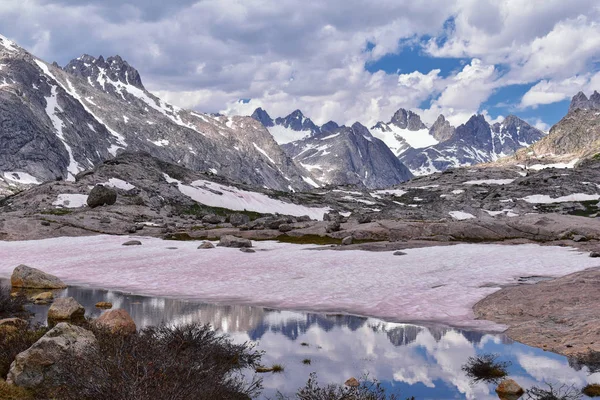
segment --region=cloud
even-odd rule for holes
[[[519,108],[535,108],[540,105],[549,104],[569,99],[577,92],[582,91],[591,93],[594,90],[600,88],[600,73],[594,74],[577,75],[561,80],[542,80],[528,90],[522,97]]]
[[[139,69],[146,86],[175,104],[204,111],[250,114],[255,106],[263,106],[274,116],[285,115],[298,107],[318,122],[334,119],[341,123],[351,123],[358,120],[368,125],[387,119],[400,107],[417,110],[426,101],[431,105],[422,111],[426,122],[432,123],[439,113],[445,113],[454,124],[464,122],[472,113],[485,111],[481,106],[497,88],[516,83],[558,82],[594,73],[594,64],[600,51],[599,5],[596,0],[549,0],[539,4],[523,0],[431,0],[425,3],[406,0],[381,0],[375,5],[369,0],[307,1],[300,6],[296,0],[185,0],[174,2],[154,0],[27,0],[5,0],[0,3],[0,23],[4,34],[46,60],[64,64],[83,53],[105,56],[119,54]],[[404,70],[400,73],[368,72],[364,65],[409,45],[419,47],[434,58],[417,71]],[[435,57],[460,57],[472,61],[443,78]],[[563,90],[533,92],[521,102],[524,107],[551,101],[569,89],[566,85]],[[241,98],[252,100],[246,104],[239,104]]]

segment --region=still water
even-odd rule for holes
[[[389,323],[376,319],[352,316],[303,313],[234,305],[213,305],[168,298],[146,297],[117,292],[79,287],[72,287],[55,293],[56,297],[73,297],[85,307],[87,316],[98,317],[102,311],[93,307],[98,301],[113,302],[113,308],[123,308],[129,312],[139,328],[163,323],[176,324],[195,322],[208,323],[220,331],[225,332],[238,342],[256,342],[259,350],[264,350],[263,365],[282,364],[285,369],[281,374],[262,374],[264,387],[262,398],[273,398],[278,391],[289,395],[305,384],[311,372],[316,372],[320,383],[344,383],[348,378],[368,376],[377,379],[391,392],[400,394],[402,399],[412,395],[419,399],[495,399],[494,385],[481,383],[473,385],[460,368],[470,356],[486,353],[498,353],[501,360],[511,362],[510,376],[525,388],[549,382],[583,387],[588,383],[600,383],[600,373],[589,374],[587,369],[570,364],[567,358],[512,341],[504,335],[461,330],[444,327],[423,327],[407,324]],[[45,323],[48,306],[31,305],[30,309],[35,313],[34,321]],[[310,358],[310,366],[302,362]]]

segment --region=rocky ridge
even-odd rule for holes
[[[4,38],[0,43],[0,112],[3,122],[0,138],[4,144],[0,150],[0,185],[4,194],[16,191],[29,184],[60,179],[73,180],[76,174],[115,156],[120,150],[143,151],[194,170],[208,171],[260,187],[264,186],[280,190],[304,190],[311,187],[301,178],[311,175],[291,161],[261,124],[248,117],[229,117],[206,114],[180,109],[163,101],[146,90],[137,71],[120,57],[96,58],[86,55],[70,62],[64,69],[43,62]]]

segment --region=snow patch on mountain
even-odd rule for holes
[[[189,185],[184,184],[180,181],[164,173],[164,177],[168,183],[176,183],[180,191],[185,195],[202,204],[214,207],[219,207],[241,211],[252,211],[262,213],[277,213],[285,215],[299,216],[308,215],[313,219],[322,220],[323,214],[332,210],[328,207],[320,208],[308,207],[291,203],[287,203],[277,199],[273,199],[266,195],[261,193],[248,191],[231,186],[224,185],[204,180],[198,180],[193,182]]]

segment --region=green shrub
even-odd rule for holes
[[[508,375],[507,370],[511,363],[509,362],[501,362],[497,361],[498,355],[494,354],[484,354],[473,357],[469,357],[466,364],[462,366],[462,369],[466,374],[470,378],[475,382],[497,383],[503,378]]]

